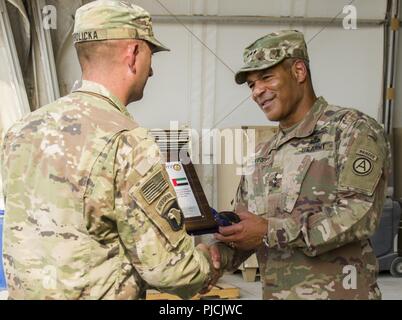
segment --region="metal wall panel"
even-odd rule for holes
[[[345,5],[353,4],[357,9],[359,18],[364,19],[381,19],[385,16],[386,8],[386,0],[251,0],[245,1],[223,0],[203,0],[201,4],[196,0],[133,0],[134,3],[144,7],[152,14],[157,15],[162,15],[167,14],[166,8],[176,15],[198,14],[211,15],[216,15],[265,16],[284,17],[288,16],[295,17],[325,17],[332,18],[342,11]]]

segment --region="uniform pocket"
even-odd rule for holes
[[[310,167],[314,159],[309,155],[305,155],[287,162],[286,162],[284,166],[283,185],[283,210],[288,213],[292,212],[298,199],[300,195],[303,182]]]
[[[274,216],[280,208],[282,189],[282,176],[283,168],[279,167],[274,167],[266,165],[258,164],[254,173],[252,176],[246,177],[248,180],[248,208],[250,212],[267,217]]]

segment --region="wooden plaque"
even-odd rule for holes
[[[187,233],[194,235],[198,235],[216,232],[218,230],[218,226],[212,214],[212,210],[209,205],[201,184],[186,148],[188,140],[178,138],[185,136],[179,132],[163,131],[163,133],[158,135],[154,135],[156,141],[159,146],[166,163],[166,168],[172,184],[176,192],[179,205],[185,218],[184,222]]]

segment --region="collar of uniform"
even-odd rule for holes
[[[73,90],[73,92],[85,92],[90,93],[101,96],[100,98],[106,98],[113,106],[124,114],[130,117],[132,117],[131,116],[127,110],[127,109],[118,98],[111,93],[106,87],[98,83],[86,80],[82,80],[81,86]]]
[[[290,132],[285,135],[281,130],[279,130],[276,137],[275,142],[270,149],[269,152],[274,149],[278,148],[290,140],[294,138],[304,138],[310,136],[314,131],[317,125],[317,123],[320,118],[328,105],[327,101],[323,97],[319,97],[315,102],[310,110],[307,114],[305,118]]]

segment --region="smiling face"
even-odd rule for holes
[[[289,127],[298,122],[302,119],[305,113],[301,105],[301,103],[305,90],[305,84],[307,76],[307,70],[302,60],[294,61],[290,59],[271,68],[260,71],[254,71],[247,74],[247,83],[252,92],[252,97],[270,121],[279,121],[282,127]]]

